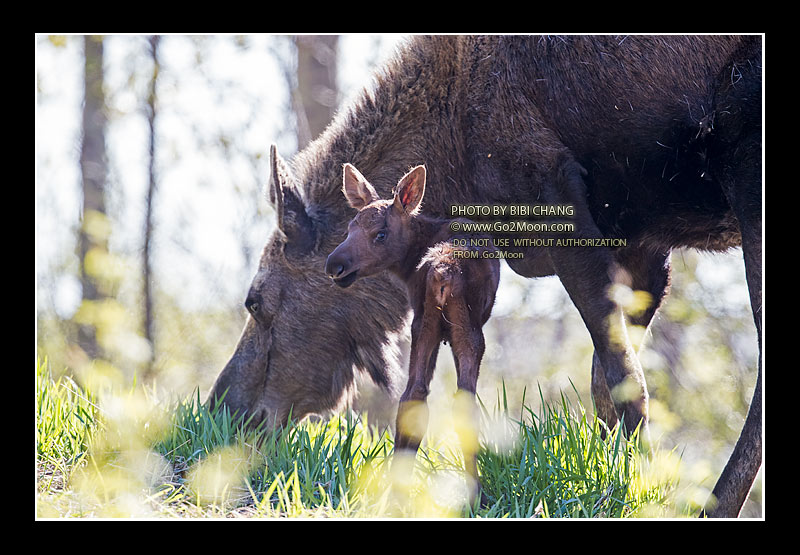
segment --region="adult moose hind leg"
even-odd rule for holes
[[[614,281],[618,266],[611,250],[605,247],[555,246],[549,252],[555,271],[580,314],[592,338],[597,361],[596,370],[602,368],[602,376],[597,372],[593,389],[602,395],[596,404],[600,417],[610,426],[617,422],[618,415],[622,415],[627,434],[633,432],[641,423],[646,430],[648,418],[648,394],[643,372],[627,333],[625,318],[622,310],[608,295]],[[555,180],[547,189],[546,201],[555,204],[572,204],[574,208],[575,239],[598,239],[603,237],[588,209],[583,178],[585,170],[567,154],[561,157]],[[605,389],[601,384],[605,377]]]
[[[722,72],[720,89],[715,100],[716,115],[715,128],[709,139],[709,153],[714,174],[720,183],[738,221],[751,307],[757,333],[759,349],[758,369],[753,396],[741,434],[727,463],[712,492],[713,499],[703,513],[712,517],[738,517],[762,463],[762,216],[761,177],[762,173],[761,114],[761,42],[759,37],[753,37],[752,41],[737,53],[730,65]]]
[[[762,462],[762,296],[761,288],[762,270],[762,246],[760,206],[753,206],[747,199],[733,198],[734,207],[742,233],[742,247],[751,305],[758,338],[759,352],[757,376],[752,399],[741,434],[725,467],[712,492],[713,498],[707,514],[713,517],[737,517],[749,493]],[[751,160],[750,170],[745,173],[758,174],[751,177],[760,181],[760,152],[758,160]],[[747,163],[747,157],[743,157],[743,164]]]

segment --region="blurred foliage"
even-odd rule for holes
[[[505,405],[496,407],[491,416],[483,409],[484,447],[452,440],[452,434],[429,434],[416,457],[393,454],[392,431],[371,426],[364,415],[344,414],[267,431],[232,417],[225,407],[212,410],[201,403],[199,393],[163,402],[155,401],[151,388],[102,385],[99,391],[79,387],[68,380],[52,378],[47,363],[37,363],[37,516],[47,518],[82,517],[121,518],[250,516],[255,517],[385,517],[580,518],[689,516],[697,510],[677,488],[681,462],[671,453],[642,453],[635,437],[625,440],[619,430],[608,430],[601,436],[601,422],[589,418],[581,404],[542,402],[542,410],[527,423],[511,421]],[[465,475],[462,455],[475,449],[488,501],[481,506],[469,504],[468,490],[471,480]],[[474,411],[474,403],[453,403],[449,426],[456,427],[465,420],[462,410]],[[505,430],[502,442],[495,433],[500,426]]]

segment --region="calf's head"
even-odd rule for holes
[[[244,302],[248,317],[235,351],[218,377],[209,395],[212,408],[221,402],[236,412],[268,425],[283,425],[289,416],[298,420],[308,414],[337,410],[354,395],[356,371],[366,372],[376,384],[391,391],[397,375],[401,373],[396,342],[405,325],[408,309],[402,284],[390,280],[366,279],[358,290],[347,290],[333,286],[321,270],[326,256],[340,240],[345,223],[353,213],[342,201],[338,215],[329,205],[320,205],[312,198],[310,186],[301,194],[303,180],[321,181],[319,170],[297,164],[297,178],[272,147],[270,157],[269,199],[277,213],[277,227],[264,248],[257,271]],[[341,174],[337,174],[329,184],[321,183],[320,187],[340,188]]]
[[[325,272],[335,284],[343,288],[349,287],[356,279],[373,275],[381,271],[403,263],[410,248],[416,240],[410,222],[416,213],[424,194],[426,171],[424,166],[418,166],[412,169],[400,179],[391,200],[381,200],[374,188],[353,165],[345,163],[343,173],[343,192],[349,205],[360,211],[348,224],[347,238],[326,258]]]

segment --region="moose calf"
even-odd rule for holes
[[[467,472],[474,480],[472,494],[477,493],[478,481],[476,454],[477,440],[477,413],[474,399],[480,364],[485,345],[482,328],[490,316],[499,280],[499,260],[492,257],[493,247],[469,247],[471,257],[465,259],[466,247],[454,246],[453,239],[458,235],[467,244],[471,243],[469,234],[456,235],[451,230],[451,221],[420,214],[419,207],[425,191],[426,171],[424,166],[417,166],[404,175],[395,188],[393,200],[381,200],[373,187],[354,166],[345,163],[343,192],[350,206],[360,211],[349,224],[347,238],[326,258],[325,273],[339,286],[348,288],[356,279],[388,270],[400,278],[406,285],[413,314],[408,382],[398,408],[395,450],[415,454],[424,435],[428,420],[427,398],[440,343],[449,342],[452,348],[457,374],[457,400],[466,410],[468,421],[459,431]]]

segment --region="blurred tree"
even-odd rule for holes
[[[107,251],[108,228],[107,223],[104,192],[107,175],[107,164],[105,134],[107,122],[103,70],[103,38],[95,36],[84,36],[84,99],[82,119],[82,135],[80,161],[83,194],[82,215],[78,244],[82,297],[84,301],[99,301],[104,295],[90,261],[97,258]],[[92,360],[100,355],[95,325],[89,322],[79,324],[78,344]]]
[[[158,56],[160,36],[151,36],[149,40],[149,51],[153,66],[152,75],[149,82],[148,91],[145,106],[149,134],[148,149],[148,185],[146,194],[144,231],[142,256],[144,320],[143,324],[144,338],[150,343],[151,347],[149,360],[146,366],[145,377],[152,371],[152,365],[155,355],[153,307],[154,306],[152,286],[151,247],[153,231],[153,206],[156,190],[155,165],[155,128],[156,106],[156,87],[159,69]]]
[[[297,52],[296,85],[293,105],[297,120],[298,150],[302,150],[307,144],[321,133],[332,119],[338,104],[338,92],[336,80],[338,45],[338,35],[303,35],[294,37]]]

